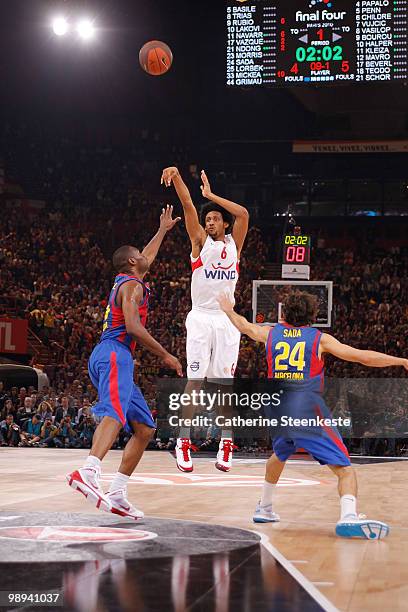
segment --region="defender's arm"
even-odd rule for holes
[[[258,342],[266,343],[271,327],[254,324],[250,323],[246,318],[238,314],[234,311],[232,302],[227,295],[221,295],[217,298],[221,308],[226,314],[236,328],[242,333],[249,336],[249,337]]]
[[[156,257],[163,240],[167,232],[173,228],[181,218],[172,219],[173,210],[173,206],[167,205],[166,209],[162,208],[162,213],[160,217],[160,224],[159,229],[155,235],[145,247],[142,252],[149,262],[149,266],[151,265]]]
[[[324,333],[322,336],[320,343],[320,350],[322,353],[326,352],[346,361],[359,363],[366,366],[373,367],[380,367],[401,366],[408,370],[408,359],[405,359],[370,350],[361,350],[342,343],[332,336]]]

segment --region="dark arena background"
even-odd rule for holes
[[[0,610],[233,612],[406,611],[408,598],[408,375],[408,51],[407,0],[213,0],[209,2],[121,0],[1,0],[0,11]],[[333,415],[344,420],[336,443],[348,454],[358,480],[358,509],[391,529],[382,541],[335,536],[339,507],[336,476],[298,445],[273,491],[273,506],[281,522],[253,521],[254,510],[263,493],[265,464],[273,451],[269,427],[233,425],[234,450],[231,470],[217,471],[223,426],[201,418],[191,428],[193,471],[177,470],[177,429],[169,423],[169,389],[187,383],[137,340],[134,356],[134,382],[140,386],[157,428],[127,485],[127,499],[145,513],[139,520],[100,510],[72,490],[72,475],[83,465],[105,422],[91,410],[100,399],[88,373],[88,360],[109,320],[109,294],[116,276],[111,256],[122,244],[142,249],[157,232],[163,207],[171,204],[181,220],[168,232],[146,277],[151,291],[146,329],[166,350],[180,360],[184,378],[201,364],[187,363],[185,321],[191,306],[191,247],[181,204],[174,187],[161,184],[162,171],[177,167],[199,212],[203,203],[201,169],[205,169],[213,192],[248,209],[249,228],[240,258],[235,310],[253,324],[275,326],[284,316],[284,301],[297,288],[318,300],[317,328],[348,346],[398,357],[397,367],[367,367],[371,364],[325,356],[325,399]],[[265,345],[242,334],[238,362],[233,364],[234,388],[252,392],[269,383]],[[118,470],[124,448],[138,437],[121,428],[102,464],[101,485],[106,493]],[[138,51],[151,40],[155,49],[141,67]],[[302,369],[300,353],[276,357]],[[248,416],[249,409],[234,405],[234,416]],[[160,48],[160,40],[171,48],[172,58]],[[220,280],[235,278],[218,271]]]

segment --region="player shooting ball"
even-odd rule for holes
[[[239,273],[239,264],[241,252],[248,231],[249,215],[247,208],[213,193],[205,171],[201,172],[201,194],[208,200],[201,210],[201,223],[189,191],[176,167],[170,167],[163,170],[161,182],[167,187],[174,186],[183,208],[186,226],[191,244],[191,254],[192,280],[191,288],[192,308],[186,319],[187,338],[186,348],[187,358],[187,375],[190,381],[186,388],[187,393],[201,387],[203,378],[219,382],[233,378],[238,359],[240,340],[240,334],[221,309],[217,299],[220,292],[226,293],[234,304],[234,295]],[[176,455],[178,468],[182,471],[192,472],[190,427],[182,427],[177,440]],[[231,429],[222,429],[216,467],[224,472],[231,468],[233,445]]]

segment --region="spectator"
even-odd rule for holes
[[[21,387],[19,391],[19,399],[20,405],[23,405],[26,397],[27,395],[27,390],[25,387]]]
[[[32,408],[33,406],[33,402],[31,397],[26,396],[24,399],[24,402],[21,408],[18,409],[16,416],[16,421],[19,426],[23,427],[25,421],[31,417],[33,412]]]
[[[80,445],[77,434],[72,424],[71,420],[71,416],[68,414],[62,418],[57,429],[55,436],[61,444],[61,447],[70,448],[76,448]]]
[[[34,414],[32,418],[26,421],[23,428],[23,431],[20,432],[20,441],[19,446],[34,446],[39,444],[42,425],[41,418],[39,414]]]
[[[0,421],[5,420],[8,414],[12,414],[15,419],[17,411],[16,408],[11,399],[6,399],[3,410],[2,411],[0,415]]]
[[[58,423],[66,416],[70,416],[71,420],[74,422],[76,417],[75,408],[69,405],[69,399],[65,394],[61,399],[61,406],[57,408],[55,415],[55,422]]]
[[[46,419],[52,419],[53,413],[52,415],[52,411],[51,404],[47,401],[43,401],[39,404],[39,408],[38,413],[42,422],[45,422]]]
[[[12,414],[8,414],[6,418],[1,424],[0,428],[3,440],[5,441],[8,446],[18,446],[20,441],[20,428],[17,423],[14,423],[14,418]]]
[[[56,436],[58,432],[58,427],[53,424],[51,418],[47,417],[44,421],[44,423],[41,429],[40,438],[41,438],[39,446],[44,447],[62,447],[63,445],[62,443]]]
[[[4,384],[1,380],[0,383],[0,414],[2,414],[6,400],[8,399],[8,395],[4,388]]]
[[[92,416],[84,416],[81,424],[79,425],[78,430],[80,440],[82,448],[91,448],[92,444],[93,436],[96,428],[96,424]]]

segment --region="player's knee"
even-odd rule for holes
[[[334,466],[330,466],[331,469],[336,475],[339,479],[348,478],[353,476],[354,472],[354,470],[352,466],[336,466],[332,465]]]
[[[134,434],[140,440],[142,440],[146,442],[149,442],[153,435],[155,430],[152,428],[145,425],[138,425],[138,426],[135,431]]]

